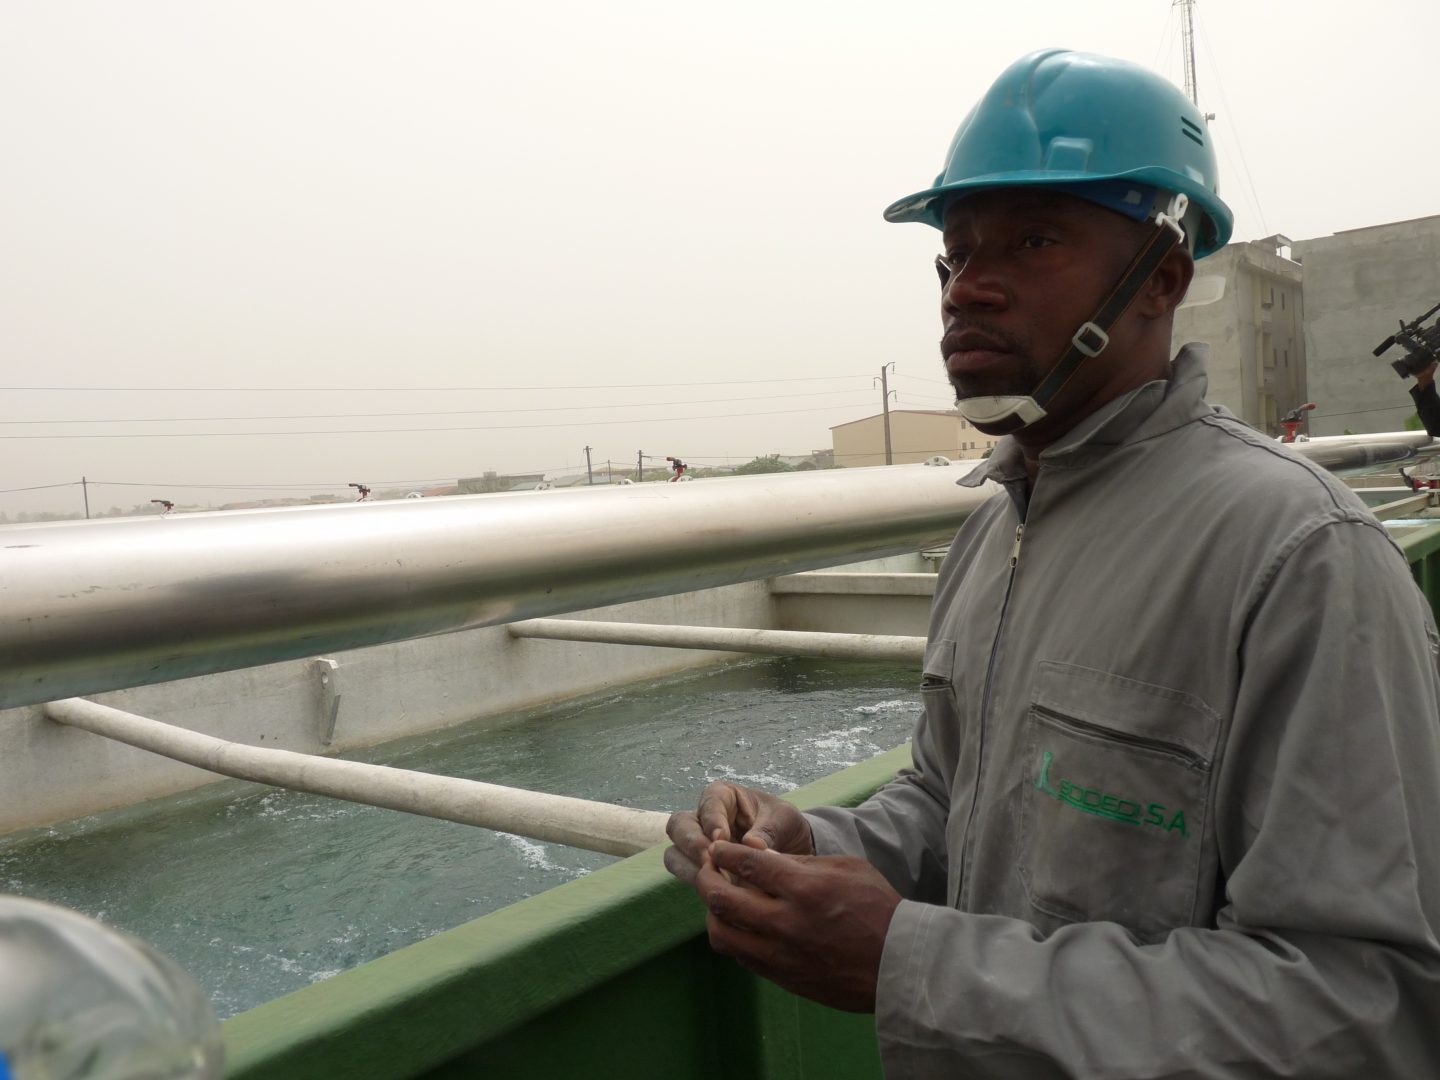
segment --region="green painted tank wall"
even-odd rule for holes
[[[840,1013],[792,996],[711,952],[704,941],[704,911],[695,895],[664,872],[658,847],[234,1017],[224,1024],[228,1079],[233,1080],[390,1080],[404,1077],[609,1078],[753,1078],[757,1080],[860,1080],[881,1076],[871,1017]],[[909,760],[906,746],[791,793],[796,805],[858,804]]]

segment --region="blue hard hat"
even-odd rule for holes
[[[1218,195],[1216,158],[1204,115],[1176,86],[1136,64],[1092,54],[1049,48],[1029,54],[1006,69],[961,124],[952,141],[943,171],[929,188],[893,203],[884,213],[888,222],[920,221],[941,229],[947,203],[957,194],[999,187],[1036,186],[1065,191],[1138,218],[1148,215],[1155,192],[1186,194],[1195,221],[1194,254],[1198,259],[1223,247],[1233,232],[1233,214]]]

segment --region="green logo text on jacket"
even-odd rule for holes
[[[1178,831],[1182,837],[1188,837],[1184,809],[1168,809],[1165,804],[1155,801],[1143,801],[1132,794],[1124,795],[1105,791],[1101,788],[1069,778],[1060,778],[1055,784],[1051,783],[1050,774],[1054,756],[1050,750],[1044,750],[1035,784],[1037,789],[1063,803],[1083,812],[1131,824],[1156,827],[1168,832]]]

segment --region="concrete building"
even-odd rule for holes
[[[1415,410],[1407,391],[1412,382],[1398,378],[1388,363],[1405,352],[1397,346],[1378,359],[1372,350],[1403,322],[1414,319],[1440,301],[1440,215],[1347,231],[1296,243],[1293,251],[1304,267],[1305,333],[1309,395],[1317,404],[1308,428],[1315,436],[1400,430]]]
[[[1358,229],[1294,243],[1280,234],[1260,241],[1232,244],[1199,265],[1192,293],[1204,292],[1203,277],[1221,276],[1226,288],[1219,302],[1180,309],[1175,318],[1174,345],[1198,340],[1211,345],[1209,397],[1268,435],[1280,434],[1279,417],[1309,400],[1317,404],[1306,427],[1313,436],[1400,430],[1415,410],[1406,391],[1411,383],[1398,379],[1387,363],[1404,352],[1398,347],[1377,359],[1372,350],[1404,321],[1415,318],[1440,301],[1440,215]]]
[[[1192,287],[1192,295],[1205,291],[1201,278],[1219,276],[1226,282],[1223,296],[1216,302],[1183,308],[1175,314],[1173,345],[1196,341],[1210,345],[1208,401],[1224,406],[1251,425],[1270,434],[1279,433],[1279,418],[1308,400],[1307,391],[1302,266],[1289,256],[1291,241],[1278,235],[1263,241],[1232,243],[1197,266],[1197,281]]]
[[[952,459],[979,458],[998,441],[998,437],[988,436],[977,430],[955,410],[921,410],[895,409],[890,412],[892,459],[893,464],[918,463],[938,454]],[[854,467],[886,464],[884,422],[883,413],[831,427],[834,463],[844,467]]]

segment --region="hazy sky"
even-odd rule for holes
[[[886,203],[929,184],[957,122],[1003,67],[1028,50],[1054,44],[1128,57],[1181,81],[1179,15],[1167,0],[1028,0],[1024,4],[795,2],[405,3],[0,0],[0,490],[89,479],[141,485],[92,489],[92,508],[161,498],[214,503],[267,493],[219,486],[442,480],[484,472],[583,469],[584,450],[632,468],[637,450],[704,463],[829,446],[829,427],[878,410],[873,375],[893,360],[900,406],[943,407],[931,229],[882,222]],[[1222,192],[1237,213],[1237,240],[1283,232],[1296,239],[1440,212],[1434,55],[1440,26],[1435,0],[1199,0],[1199,90],[1221,153]],[[1,511],[79,508],[78,488],[0,494]],[[324,431],[364,433],[179,437],[180,433]]]

